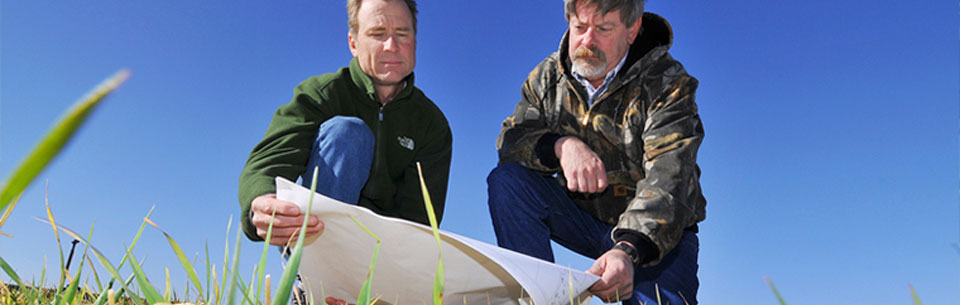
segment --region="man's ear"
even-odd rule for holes
[[[357,57],[357,50],[356,41],[353,33],[348,33],[348,44],[351,54],[355,57]]]
[[[633,25],[628,28],[628,44],[632,44],[635,40],[637,37],[639,30],[641,27],[642,21],[642,17],[639,17],[633,24]]]

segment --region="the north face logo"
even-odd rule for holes
[[[413,139],[407,137],[399,136],[398,137],[398,141],[401,146],[413,151],[415,146]]]

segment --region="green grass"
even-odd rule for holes
[[[288,304],[301,258],[307,224],[303,224],[275,292],[271,292],[270,274],[265,274],[265,263],[272,224],[269,228],[263,251],[249,283],[244,283],[240,276],[238,263],[240,251],[241,231],[237,226],[233,251],[229,248],[229,237],[225,240],[224,257],[218,283],[216,267],[210,260],[209,251],[205,244],[205,289],[195,269],[175,239],[149,218],[154,209],[148,212],[120,264],[115,266],[91,244],[93,225],[86,238],[57,223],[48,202],[46,202],[47,220],[39,219],[52,227],[59,249],[58,288],[68,283],[65,289],[44,288],[46,276],[46,258],[39,283],[25,283],[13,267],[0,257],[0,268],[14,283],[0,283],[0,305],[25,304],[51,304],[62,305],[83,303],[96,305],[111,304],[151,304],[190,301],[210,305],[261,304],[283,305]],[[100,103],[129,77],[129,71],[122,70],[106,80],[72,106],[16,167],[0,188],[0,229],[10,215],[23,192],[43,170],[63,149]],[[133,251],[147,223],[163,234],[188,277],[186,291],[180,298],[172,291],[169,269],[165,268],[164,292],[160,293],[152,284],[133,255]],[[441,242],[436,218],[430,197],[421,173],[420,178],[422,192],[432,231],[438,246],[438,261],[433,290],[432,305],[441,305],[443,300],[444,274]],[[60,235],[61,231],[84,244],[77,267],[72,275],[65,269]],[[379,300],[371,296],[373,274],[379,251],[380,239],[354,218],[358,225],[376,239],[377,243],[372,256],[367,277],[358,296],[358,305],[371,305]],[[110,280],[103,286],[89,253],[93,255],[110,276]],[[97,285],[96,289],[80,282],[86,261]],[[780,305],[786,305],[786,301],[769,278],[765,278]],[[915,305],[923,305],[911,284],[909,289]],[[120,273],[128,259],[130,274],[124,279]],[[315,170],[310,192],[315,192],[317,180]],[[312,195],[304,218],[308,218],[312,204]],[[572,286],[569,286],[570,302],[574,303]],[[232,220],[226,225],[229,236]],[[13,237],[0,230],[0,236]],[[191,294],[189,283],[195,289]],[[308,299],[313,304],[313,294]],[[262,289],[266,290],[261,300]],[[232,263],[228,264],[232,252]],[[236,297],[239,290],[241,297]],[[660,299],[658,288],[658,304]]]

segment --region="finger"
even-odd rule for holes
[[[275,209],[277,215],[296,216],[301,214],[300,209],[296,204],[272,198],[259,198],[253,202],[252,208],[256,212],[260,212],[270,216]]]
[[[587,273],[599,276],[601,276],[604,268],[604,265],[602,260],[598,260],[593,263],[593,265],[585,272]]]
[[[584,173],[584,175],[581,184],[583,188],[583,192],[588,193],[595,193],[597,189],[596,181],[597,182],[595,171],[595,168],[587,168]]]
[[[347,305],[347,302],[343,300],[332,297],[327,297],[325,300],[326,304],[331,305]]]
[[[602,164],[602,162],[600,166],[600,171],[598,172],[596,176],[597,180],[597,185],[598,189],[597,192],[601,192],[605,190],[608,185],[607,176],[604,168]]]
[[[582,193],[586,193],[587,191],[587,182],[588,178],[587,177],[589,176],[586,171],[586,169],[582,169],[578,171],[577,179],[578,185],[577,191]]]
[[[300,227],[290,227],[286,228],[274,228],[272,232],[272,238],[294,236],[298,234],[300,230]],[[306,231],[307,236],[320,232],[324,228],[319,225],[317,226],[308,227]]]
[[[289,238],[289,236],[281,235],[274,233],[276,232],[271,232],[270,244],[272,245],[276,245],[280,246],[284,245]],[[266,240],[266,236],[267,234],[265,230],[260,230],[259,228],[257,233],[262,239]]]
[[[619,298],[622,300],[630,299],[631,298],[633,294],[633,290],[632,281],[628,283],[624,283],[624,285],[620,287],[619,294]]]
[[[274,228],[287,227],[298,227],[302,225],[304,219],[303,215],[299,216],[277,216],[273,217],[273,224]],[[270,215],[259,214],[254,214],[254,217],[251,222],[256,226],[266,228],[269,226],[271,219]],[[308,226],[316,226],[320,221],[316,215],[311,215],[308,222]]]
[[[570,174],[566,177],[567,183],[567,189],[572,192],[576,192],[578,189],[578,180],[577,176],[576,171],[571,171]]]

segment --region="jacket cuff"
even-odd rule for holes
[[[540,137],[535,146],[535,153],[543,166],[550,168],[555,168],[559,167],[559,160],[556,155],[554,149],[554,143],[563,136],[555,133],[546,133]]]
[[[614,235],[615,244],[621,241],[625,241],[633,244],[637,251],[639,256],[639,261],[638,266],[643,265],[659,257],[659,250],[656,246],[650,239],[650,238],[636,231],[624,229],[618,229]]]

